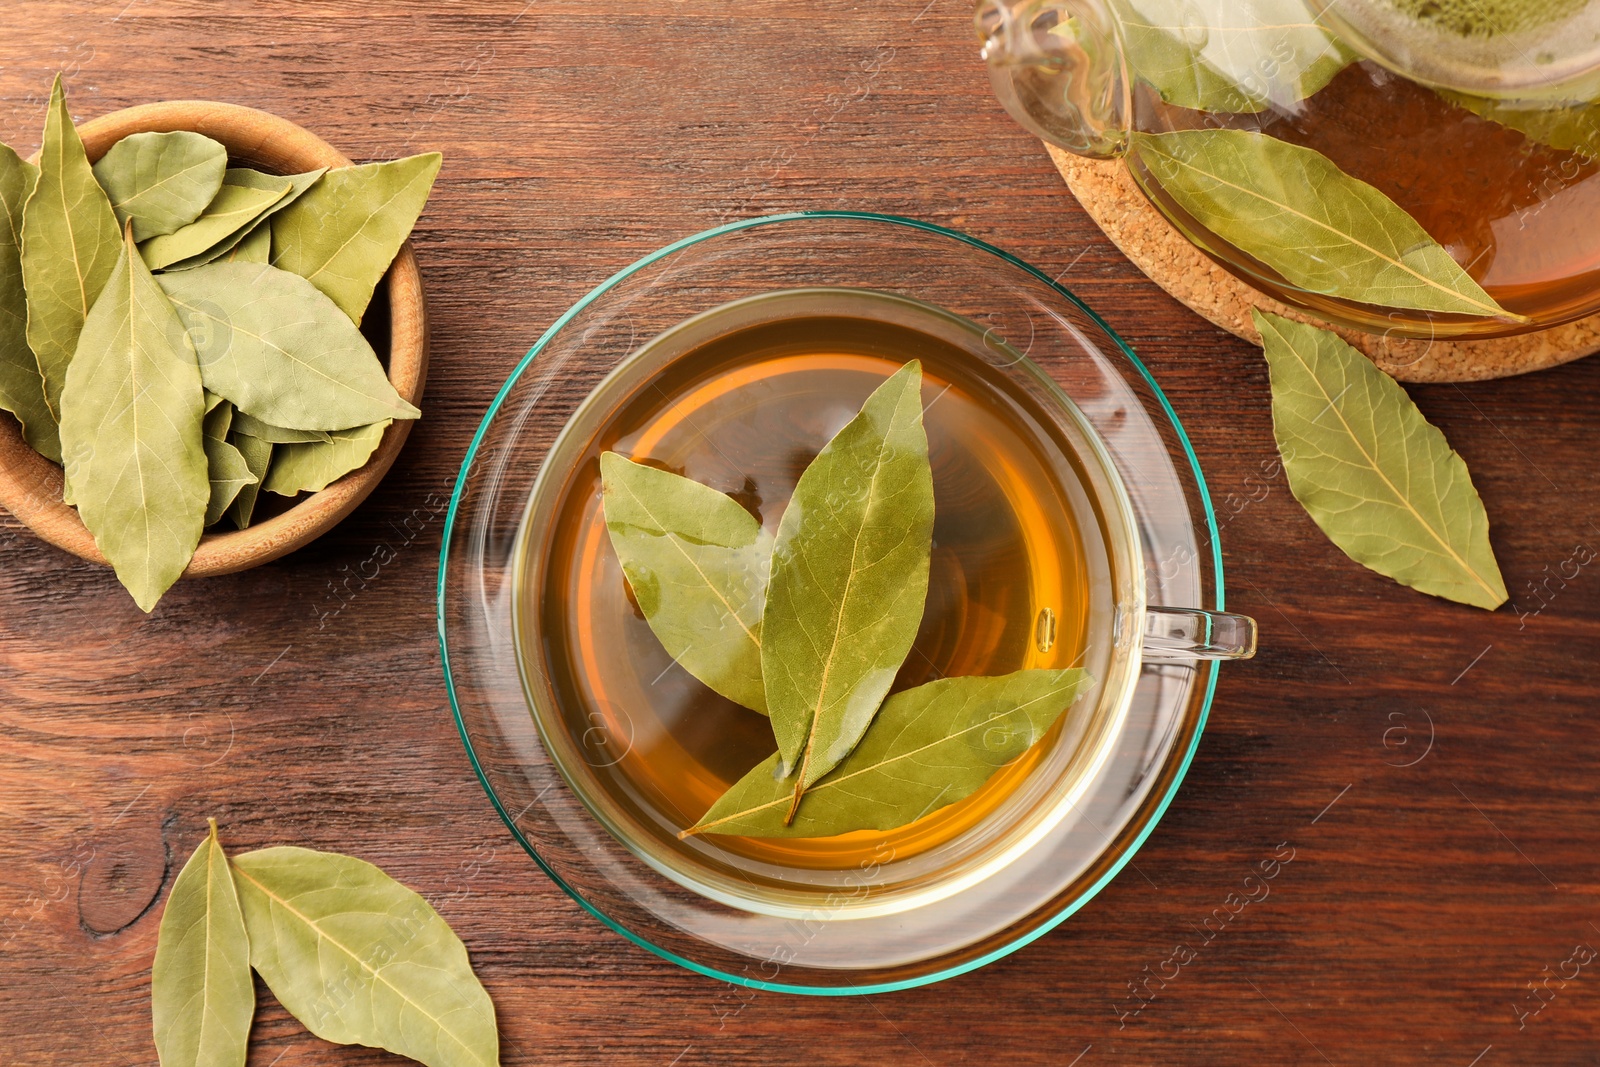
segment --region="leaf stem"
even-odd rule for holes
[[[804,790],[804,781],[805,763],[801,767],[801,772],[792,795],[791,803],[782,823],[786,826],[791,825],[797,813]]]

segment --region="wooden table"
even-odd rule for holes
[[[159,98],[206,97],[271,109],[315,130],[359,160],[440,148],[447,161],[415,239],[432,307],[433,364],[423,419],[386,483],[348,521],[307,550],[243,575],[182,583],[145,619],[106,573],[43,544],[6,517],[0,533],[0,1061],[11,1064],[153,1064],[148,974],[159,916],[176,871],[215,815],[235,849],[290,842],[365,856],[428,896],[461,934],[499,1011],[506,1064],[737,1064],[1467,1064],[1594,1063],[1600,1052],[1600,959],[1573,971],[1600,941],[1600,803],[1593,667],[1600,654],[1600,571],[1571,562],[1600,551],[1594,412],[1600,404],[1600,359],[1505,382],[1411,390],[1471,465],[1514,604],[1491,614],[1424,597],[1362,570],[1325,541],[1273,470],[1266,368],[1256,352],[1176,305],[1136,272],[1085,218],[1044,155],[991,98],[961,0],[653,0],[302,0],[215,5],[201,0],[11,1],[0,34],[0,137],[25,153],[36,147],[51,73],[62,68],[77,118]],[[559,313],[612,271],[668,241],[737,216],[826,206],[903,213],[967,230],[1062,276],[1149,360],[1195,440],[1223,518],[1230,605],[1261,620],[1262,655],[1224,671],[1210,725],[1183,790],[1131,868],[1065,926],[979,973],[907,993],[833,1000],[750,992],[687,973],[609,933],[554,887],[512,841],[472,776],[447,708],[432,616],[442,507],[479,416],[516,360]],[[394,1062],[385,1052],[334,1047],[306,1034],[264,991],[249,1062],[257,1067]],[[1281,845],[1293,861],[1210,942],[1198,928]],[[1182,944],[1196,954],[1165,983],[1148,983]]]

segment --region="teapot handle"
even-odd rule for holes
[[[994,89],[1008,112],[1026,128],[1051,143],[1087,158],[1110,158],[1121,154],[1127,143],[1131,114],[1130,83],[1117,20],[1107,0],[981,0],[976,9],[975,24]]]

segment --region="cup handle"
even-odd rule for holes
[[[1191,609],[1148,607],[1145,613],[1143,631],[1144,660],[1227,660],[1252,658],[1257,646],[1257,626],[1254,619],[1242,615]]]

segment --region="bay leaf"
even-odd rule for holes
[[[1000,768],[1031,748],[1093,683],[1082,669],[1048,670],[1038,668],[996,677],[963,677],[942,679],[890,696],[857,747],[805,793],[805,801],[791,824],[783,817],[792,800],[794,777],[780,777],[780,755],[775,753],[728,789],[684,836],[700,832],[758,837],[826,837],[858,830],[888,830],[903,826],[974,793]]]
[[[281,198],[272,203],[244,228],[238,230],[199,253],[168,264],[162,270],[170,272],[189,269],[219,260],[232,260],[234,251],[254,235],[258,235],[253,251],[257,258],[244,260],[248,262],[268,262],[260,257],[262,243],[270,250],[270,226],[268,222],[272,215],[286,207],[313,185],[325,173],[323,169],[285,176],[271,175],[248,168],[229,168],[223,186],[237,186],[269,193],[280,188],[285,181],[290,186]]]
[[[228,262],[243,262],[265,264],[270,262],[271,234],[270,225],[263,222],[257,224],[221,259]]]
[[[56,421],[46,401],[43,378],[27,337],[27,305],[22,266],[21,249],[24,205],[38,179],[38,169],[0,143],[0,406],[18,418],[25,439],[35,450],[59,459]]]
[[[246,167],[233,167],[228,169],[224,184],[233,185],[270,192],[278,190],[287,181],[290,186],[285,196],[298,196],[307,189],[325,172],[325,168],[291,175],[277,175]],[[277,210],[287,205],[276,201],[272,210]]]
[[[203,525],[208,527],[218,522],[231,506],[244,487],[258,484],[261,477],[252,471],[245,457],[228,439],[233,413],[232,405],[225,400],[206,413],[203,423],[203,446],[207,457],[210,492]]]
[[[755,711],[767,712],[761,668],[760,626],[773,540],[751,514],[729,496],[693,480],[635,462],[611,451],[600,456],[606,521],[610,542],[649,626],[673,660],[717,693]]]
[[[1402,388],[1334,333],[1255,310],[1271,377],[1274,430],[1291,491],[1334,544],[1362,565],[1420,591],[1491,610],[1507,600],[1507,592],[1489,541],[1487,516],[1464,463],[1439,430],[1427,422]]]
[[[1535,142],[1561,150],[1574,152],[1591,160],[1600,160],[1600,102],[1573,102],[1483,98],[1435,87],[1437,95],[1480,117],[1517,131]]]
[[[154,1037],[161,1067],[243,1067],[255,1005],[248,934],[228,862],[218,839],[215,820],[210,820],[209,834],[178,873],[162,916],[152,971],[152,1010]]]
[[[371,425],[332,432],[331,441],[275,445],[272,462],[262,486],[267,492],[291,497],[301,492],[317,492],[347,474],[363,467],[381,442],[384,432],[393,420],[385,420]]]
[[[86,320],[61,393],[61,441],[75,505],[95,541],[141,609],[148,612],[186,567],[199,540],[210,492],[202,429],[204,394],[195,352],[183,323],[139,255],[130,234],[115,270]]]
[[[203,415],[202,430],[204,436],[226,439],[231,429],[235,411],[229,401],[207,390],[203,390]]]
[[[1200,129],[1157,134],[1135,133],[1131,142],[1140,162],[1154,174],[1164,192],[1201,225],[1278,272],[1289,282],[1308,291],[1374,305],[1526,321],[1498,305],[1413,218],[1377,189],[1342,172],[1322,154],[1250,130]]]
[[[276,188],[265,189],[229,182],[225,180],[218,193],[198,219],[172,233],[151,238],[140,245],[141,252],[151,270],[161,270],[192,260],[197,264],[205,254],[224,245],[230,238],[243,235],[273,205],[290,191],[292,185],[284,178]]]
[[[1114,0],[1113,9],[1121,28],[1128,65],[1169,104],[1208,112],[1255,114],[1272,108],[1286,109],[1318,92],[1355,58],[1316,22],[1315,14],[1303,0]]]
[[[277,444],[327,442],[333,440],[327,431],[289,429],[271,424],[240,411],[235,411],[233,428],[238,432],[260,440]]]
[[[307,194],[272,218],[273,265],[307,278],[335,302],[358,325],[373,293],[423,209],[443,158],[436,152],[396,160],[329,170]]]
[[[834,436],[802,474],[778,526],[761,626],[761,665],[769,713],[785,772],[797,767],[795,799],[854,749],[884,698],[918,631],[926,600],[934,504],[931,471],[922,419],[920,362],[912,360],[873,391],[857,416]]]
[[[385,418],[415,419],[420,413],[398,396],[371,347],[355,325],[326,297],[305,279],[269,265],[221,262],[160,276],[159,281],[184,318],[196,346],[207,388],[228,398],[242,412],[285,429],[340,430],[363,426]]]
[[[81,141],[72,124],[58,74],[53,86],[40,153],[39,176],[23,213],[21,262],[27,301],[27,337],[44,381],[45,400],[55,422],[61,421],[60,396],[86,318],[118,264],[122,238],[111,205],[94,176]],[[54,428],[41,427],[31,445],[52,460],[61,461],[61,449]]]
[[[252,524],[255,505],[261,488],[260,484],[268,470],[274,448],[274,444],[235,431],[230,434],[229,441],[244,459],[247,469],[256,481],[241,487],[237,496],[226,514],[237,529],[246,529]]]
[[[371,864],[346,856],[292,847],[275,847],[234,856],[233,867],[249,935],[252,965],[285,1008],[318,1036],[337,1043],[376,1046],[434,1067],[483,1067],[499,1063],[494,1006],[472,970],[463,944],[427,901]]]
[[[188,131],[134,133],[117,141],[93,167],[94,174],[107,195],[120,225],[131,224],[135,241],[170,233],[195,221],[220,190],[227,163],[227,150],[222,144],[206,136]]]

